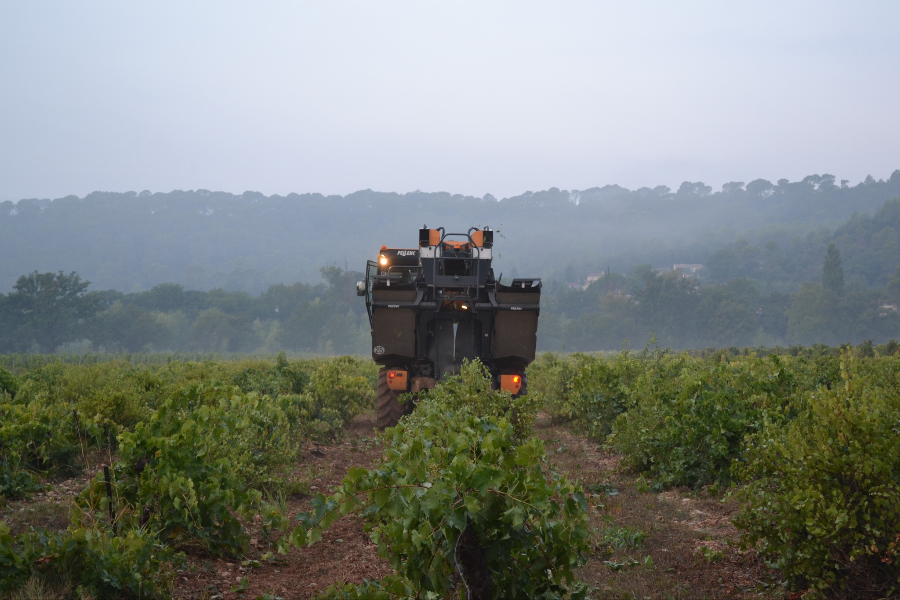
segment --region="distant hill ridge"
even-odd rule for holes
[[[887,200],[900,197],[900,169],[883,181],[870,178],[853,187],[837,183],[832,175],[811,175],[798,182],[760,180],[730,183],[717,193],[701,182],[685,182],[675,192],[664,186],[631,190],[615,185],[579,190],[548,189],[498,200],[488,194],[482,198],[439,192],[392,193],[363,190],[346,195],[298,194],[266,196],[255,191],[236,194],[203,190],[162,193],[94,192],[88,196],[0,203],[0,292],[9,290],[19,275],[33,271],[77,271],[97,289],[142,290],[169,281],[195,289],[225,288],[259,293],[275,282],[318,281],[320,266],[332,264],[360,271],[381,244],[401,246],[415,244],[416,229],[424,223],[461,232],[474,225],[497,228],[497,270],[537,276],[563,275],[567,268],[588,272],[602,264],[622,272],[639,263],[705,262],[710,255],[730,247],[740,236],[762,243],[766,235],[797,236],[817,229],[838,227],[855,213],[874,212]],[[840,235],[851,235],[854,227],[871,227],[859,216],[857,225],[846,223]]]

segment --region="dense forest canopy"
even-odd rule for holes
[[[885,180],[868,179],[852,187],[830,175],[811,175],[798,182],[760,180],[729,183],[716,192],[701,182],[685,182],[675,192],[664,186],[631,190],[614,185],[584,190],[547,190],[504,199],[418,192],[403,194],[361,191],[345,196],[301,195],[267,196],[249,191],[241,195],[203,190],[162,193],[95,193],[82,197],[0,203],[0,291],[8,291],[22,273],[75,271],[98,288],[141,292],[161,283],[179,283],[187,289],[263,292],[272,284],[319,283],[319,267],[335,264],[359,271],[381,245],[400,246],[415,245],[416,229],[424,224],[462,231],[471,226],[490,226],[499,231],[497,272],[583,282],[585,275],[607,269],[626,274],[639,264],[702,263],[740,239],[764,250],[771,241],[792,260],[806,260],[786,277],[794,289],[815,271],[814,261],[795,256],[792,245],[812,232],[831,231],[856,213],[874,213],[887,200],[900,196],[900,170]],[[827,242],[827,233],[808,242],[812,259]],[[724,256],[714,277],[727,276],[731,258]],[[885,273],[862,275],[869,284],[885,281]],[[848,256],[848,277],[856,276],[856,262]]]
[[[159,351],[239,352],[368,353],[370,329],[363,302],[353,292],[366,260],[383,243],[412,246],[422,222],[465,231],[472,223],[497,228],[495,272],[545,277],[538,340],[540,350],[610,350],[656,342],[669,347],[754,346],[875,341],[882,343],[900,336],[900,170],[888,180],[836,185],[833,176],[810,176],[799,182],[727,184],[716,194],[701,182],[685,183],[674,193],[663,187],[630,191],[614,185],[580,192],[552,190],[502,200],[422,193],[399,195],[364,191],[344,197],[234,195],[201,191],[164,194],[92,194],[84,198],[4,203],[0,212],[0,275],[10,293],[0,295],[0,352]],[[695,263],[679,270],[672,269],[677,262]]]

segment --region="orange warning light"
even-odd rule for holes
[[[501,374],[500,379],[500,389],[508,391],[513,394],[517,394],[520,392],[522,385],[522,375],[505,375]]]
[[[389,370],[387,373],[387,382],[388,386],[391,390],[405,392],[407,389],[408,372],[404,370]]]

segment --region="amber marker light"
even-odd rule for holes
[[[516,374],[504,374],[500,376],[500,389],[509,391],[513,394],[518,394],[520,391],[523,384],[523,376]]]
[[[387,372],[387,385],[392,390],[405,392],[407,388],[408,375],[407,371],[401,370],[391,370]]]

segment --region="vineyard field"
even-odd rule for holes
[[[378,433],[372,420],[377,369],[368,359],[219,358],[212,360],[126,359],[111,357],[77,363],[19,356],[0,366],[0,598],[263,598],[691,598],[886,597],[900,590],[900,571],[895,560],[900,537],[900,453],[895,442],[900,428],[900,360],[891,346],[758,351],[734,349],[680,354],[658,349],[602,355],[542,355],[528,370],[530,395],[519,399],[490,389],[490,381],[476,362],[419,399],[417,409],[394,428]]]

